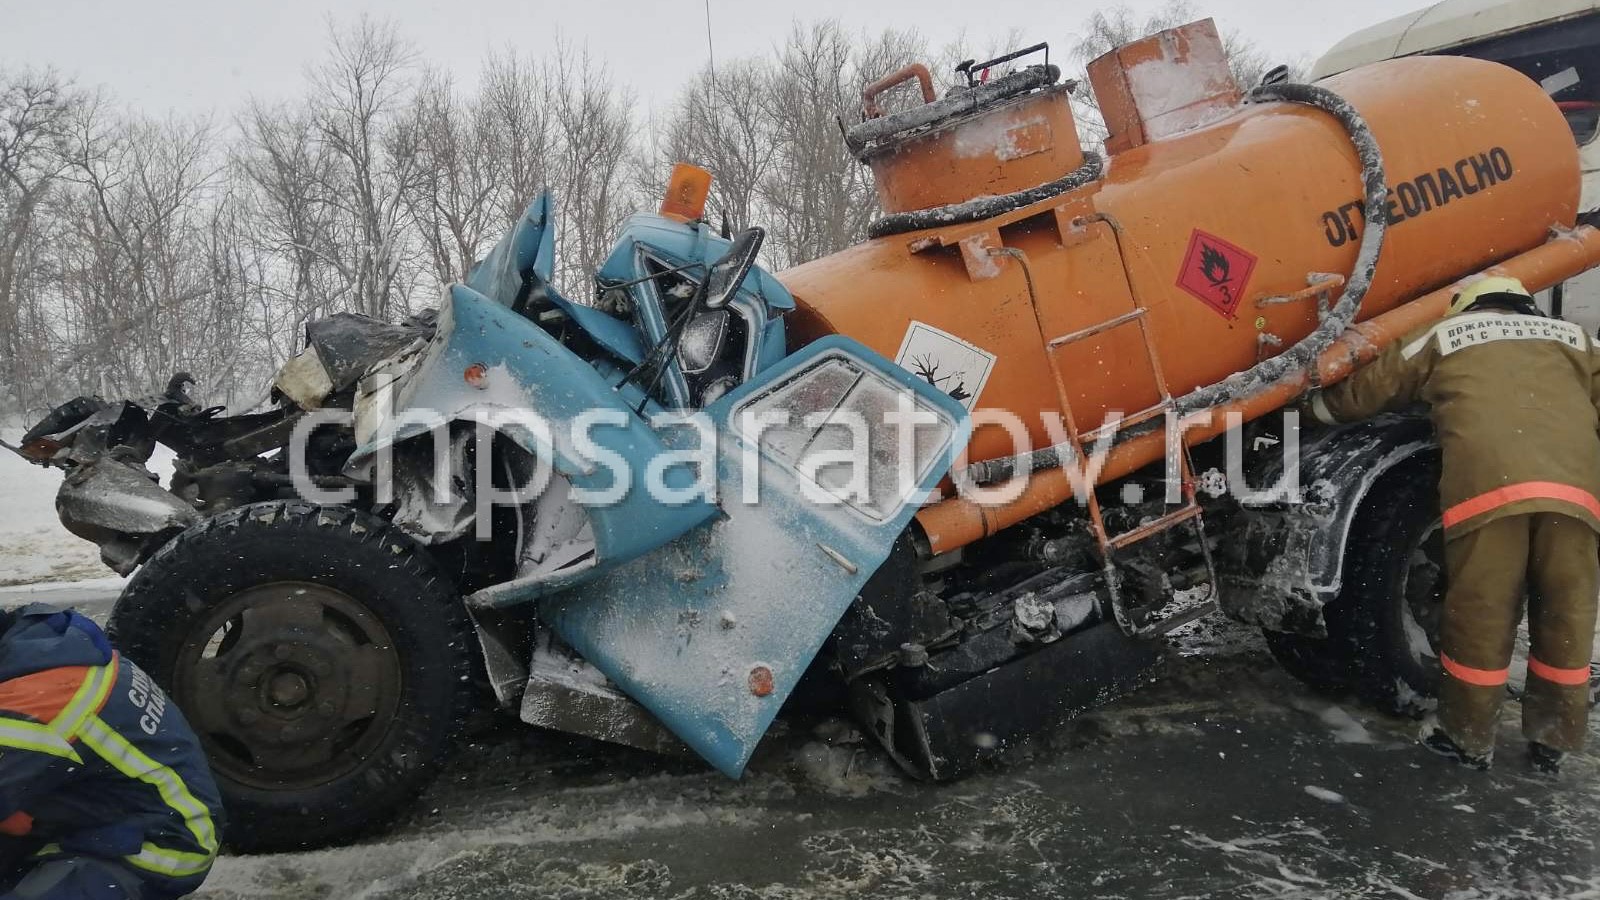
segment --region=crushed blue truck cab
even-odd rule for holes
[[[438,441],[450,424],[504,419],[499,432],[554,470],[544,491],[571,504],[560,520],[584,522],[567,537],[592,543],[559,568],[532,566],[467,598],[478,609],[506,608],[537,601],[539,619],[677,737],[724,773],[739,776],[761,737],[867,579],[884,561],[923,497],[945,477],[967,435],[967,411],[955,400],[856,341],[835,335],[786,355],[782,314],[794,306],[787,291],[759,267],[752,267],[725,308],[746,322],[747,342],[734,366],[739,384],[699,410],[702,431],[695,432],[671,410],[688,406],[689,381],[676,367],[665,372],[666,404],[638,389],[623,367],[644,361],[646,345],[670,340],[672,316],[651,273],[712,266],[732,244],[705,227],[650,214],[633,216],[599,278],[628,285],[639,326],[562,298],[549,282],[553,201],[540,197],[466,281],[448,288],[430,345],[410,348],[370,375],[357,401],[359,446],[349,464],[357,470],[410,441]],[[875,492],[863,509],[814,481],[825,468],[775,447],[771,432],[742,431],[741,415],[784,392],[777,401],[796,423],[809,416],[890,412],[889,398],[902,397],[927,420],[905,478],[867,477]],[[685,434],[714,434],[715,475],[709,496],[690,496],[696,473],[691,460],[661,470],[668,501],[646,483],[652,462],[681,453]],[[587,360],[517,309],[531,290],[541,294],[607,352]],[[584,428],[597,412],[610,413],[605,425]],[[838,390],[797,391],[810,380]],[[759,485],[757,502],[746,502],[750,484]]]

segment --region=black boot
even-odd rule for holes
[[[1560,771],[1560,765],[1566,753],[1535,741],[1528,744],[1528,761],[1533,770],[1543,774],[1558,775]]]
[[[1492,763],[1492,749],[1488,754],[1479,755],[1469,754],[1457,745],[1455,741],[1436,724],[1430,722],[1423,730],[1420,739],[1422,746],[1431,752],[1479,771],[1487,771]]]

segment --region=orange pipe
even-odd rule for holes
[[[1504,275],[1520,279],[1531,291],[1543,290],[1600,264],[1600,231],[1583,226],[1495,266],[1352,326],[1318,357],[1317,373],[1320,384],[1335,383],[1409,332],[1443,317],[1451,298],[1466,283],[1482,275]],[[916,518],[935,555],[957,549],[1068,501],[1074,493],[1064,469],[1056,468],[1032,473],[1022,494],[1008,503],[986,506],[957,495],[920,510]],[[1229,414],[1239,413],[1246,422],[1264,416],[1293,402],[1311,386],[1310,372],[1301,369],[1248,395],[1209,410],[1211,418],[1205,425],[1204,413],[1192,414],[1180,422],[1185,445],[1199,444],[1224,432]],[[1134,436],[1110,450],[1099,477],[1101,483],[1122,477],[1165,457],[1165,429]]]
[[[878,118],[884,114],[877,100],[878,96],[889,89],[914,78],[919,82],[924,103],[932,103],[938,98],[929,70],[922,63],[912,63],[869,84],[863,89],[863,112],[866,118]]]

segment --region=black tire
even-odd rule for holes
[[[168,689],[204,744],[227,811],[226,843],[244,852],[271,852],[347,841],[384,825],[428,783],[458,739],[474,703],[471,626],[459,594],[418,544],[381,520],[348,508],[327,508],[291,500],[251,505],[206,520],[167,544],[131,580],[112,613],[109,630],[118,647]]]
[[[1344,585],[1338,597],[1324,609],[1329,635],[1321,639],[1277,632],[1265,632],[1269,649],[1287,671],[1316,689],[1331,693],[1353,693],[1387,711],[1415,715],[1425,710],[1438,692],[1439,670],[1433,646],[1444,585],[1436,464],[1419,460],[1386,473],[1372,487],[1357,512],[1345,549]]]
[[[1349,694],[1354,689],[1355,675],[1353,662],[1327,639],[1319,639],[1297,634],[1271,630],[1263,630],[1265,641],[1276,662],[1292,676],[1318,691],[1333,696]]]

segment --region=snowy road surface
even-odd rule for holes
[[[346,849],[222,860],[201,896],[211,898],[775,898],[1107,897],[1112,898],[1600,898],[1600,754],[1575,758],[1558,784],[1525,774],[1508,704],[1498,769],[1488,775],[1460,770],[1420,752],[1408,742],[1414,725],[1316,697],[1276,669],[1251,634],[1204,622],[1210,633],[1182,638],[1162,682],[1017,751],[1007,765],[954,784],[926,785],[903,779],[841,722],[791,721],[765,742],[746,779],[733,783],[701,766],[488,721],[412,813],[389,832]],[[0,606],[36,597],[61,602],[81,596],[90,614],[104,614],[116,589],[114,581],[65,590],[0,589]]]

